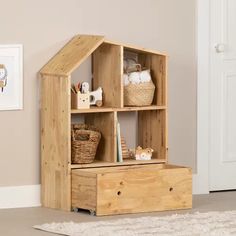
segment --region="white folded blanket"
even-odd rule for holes
[[[140,72],[132,72],[128,74],[124,73],[123,76],[123,82],[125,86],[129,85],[130,84],[137,84],[150,82],[151,80],[150,70],[144,70]]]

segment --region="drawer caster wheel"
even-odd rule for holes
[[[75,211],[76,213],[79,212],[79,208],[76,208],[76,207],[72,209],[74,213]]]
[[[92,210],[90,210],[90,214],[91,216],[95,216],[96,215],[96,211]]]

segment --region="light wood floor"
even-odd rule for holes
[[[65,212],[38,207],[34,208],[9,209],[5,210],[0,210],[0,235],[3,236],[50,236],[55,234],[47,233],[35,230],[32,227],[33,225],[46,223],[67,221],[82,222],[105,220],[127,217],[153,216],[162,215],[169,215],[174,213],[178,213],[180,214],[188,212],[194,212],[198,211],[200,212],[215,211],[236,210],[236,190],[231,192],[212,193],[209,195],[200,195],[194,196],[193,202],[194,206],[192,210],[188,210],[172,212],[168,212],[140,214],[125,215],[106,217],[97,217],[91,216],[86,213],[79,213]]]

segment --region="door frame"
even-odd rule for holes
[[[196,21],[197,35],[197,169],[197,173],[193,177],[193,193],[198,194],[209,194],[209,158],[210,150],[209,146],[210,134],[210,127],[209,123],[210,111],[210,24],[210,6],[211,0],[197,0],[197,17]]]

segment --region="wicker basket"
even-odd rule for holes
[[[95,127],[84,124],[76,124],[72,125],[71,135],[71,139],[72,163],[75,164],[92,163],[94,160],[96,154],[97,148],[101,138],[101,134]]]
[[[124,105],[127,106],[148,106],[152,104],[153,99],[154,95],[155,87],[152,81],[148,82],[139,84],[130,84],[126,86],[124,86]]]
[[[152,81],[149,82],[137,84],[129,84],[125,86],[124,87],[124,105],[127,106],[148,106],[152,104],[153,99],[155,90],[155,86]],[[133,64],[132,68],[125,68],[124,73],[129,74],[133,72],[140,72],[146,68],[142,68],[142,65],[137,63],[135,64]]]

